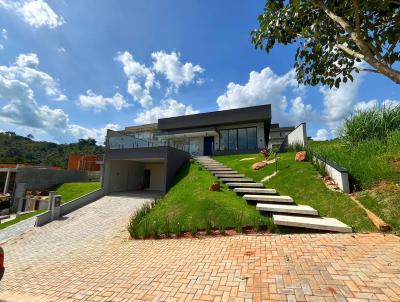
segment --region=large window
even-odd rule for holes
[[[232,129],[220,130],[220,150],[240,150],[253,149],[257,149],[257,131],[255,126],[250,128],[244,128]]]

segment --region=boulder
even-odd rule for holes
[[[252,170],[254,170],[255,171],[260,169],[263,168],[268,165],[268,161],[267,160],[263,160],[265,161],[258,162],[252,165]]]
[[[307,157],[306,151],[299,151],[301,152],[297,152],[295,157],[295,161],[301,161],[299,162],[306,161]]]
[[[216,181],[210,186],[209,190],[212,191],[220,191],[220,182]]]

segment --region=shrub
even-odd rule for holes
[[[243,209],[235,213],[234,216],[235,229],[237,233],[242,233],[243,229],[243,223],[244,213]]]
[[[252,222],[254,230],[254,231],[259,232],[261,228],[262,223],[261,218],[257,215],[253,217],[253,222]]]
[[[187,224],[190,232],[192,236],[195,236],[197,232],[197,228],[196,224],[193,220],[193,218],[194,217],[190,216],[189,215]]]
[[[182,233],[182,225],[178,220],[174,225],[174,232],[177,238],[178,236],[178,238],[181,237]]]
[[[144,204],[138,209],[134,212],[130,218],[127,228],[127,229],[129,233],[132,238],[139,238],[141,233],[140,230],[140,225],[144,218],[150,209],[150,207],[148,204]]]
[[[213,219],[212,214],[213,214],[211,209],[209,209],[207,213],[206,222],[206,226],[205,230],[207,235],[210,235],[212,231],[213,223]]]
[[[341,136],[347,143],[352,144],[371,139],[380,139],[385,138],[393,131],[400,129],[400,105],[395,106],[377,106],[368,110],[358,111],[345,119],[344,124],[340,132]]]
[[[288,152],[296,152],[303,151],[305,150],[305,146],[303,144],[299,143],[293,143],[295,144],[291,144],[286,147],[285,151]]]

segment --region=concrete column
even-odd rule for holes
[[[8,169],[6,179],[3,192],[4,194],[7,193],[9,185],[11,175],[11,171],[9,170]]]

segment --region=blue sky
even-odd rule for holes
[[[101,144],[106,128],[119,129],[130,125],[154,122],[157,118],[270,103],[273,107],[273,121],[287,126],[307,122],[309,135],[319,139],[332,138],[346,115],[358,108],[366,108],[383,102],[396,104],[400,99],[400,87],[383,76],[366,73],[356,77],[355,82],[334,90],[323,87],[298,87],[293,69],[295,46],[278,46],[268,55],[263,51],[255,50],[250,42],[250,31],[257,27],[257,17],[263,10],[263,1],[255,0],[237,1],[213,0],[101,0],[60,1],[46,0],[0,0],[0,130],[16,132],[25,135],[31,133],[35,138],[60,142],[70,142],[85,137],[95,137]]]

